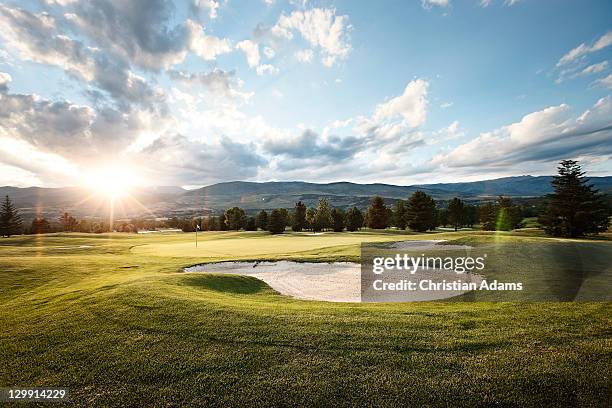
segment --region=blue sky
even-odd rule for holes
[[[0,1],[0,121],[0,184],[57,186],[85,183],[91,169],[118,169],[146,184],[203,185],[225,180],[282,180],[380,182],[406,184],[471,180],[523,174],[551,174],[561,158],[578,158],[592,175],[611,175],[612,75],[612,4],[608,1],[465,0],[361,1],[204,0],[123,2],[110,0],[42,0],[22,2]]]

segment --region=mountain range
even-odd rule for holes
[[[399,199],[405,199],[415,191],[422,190],[438,200],[448,200],[456,196],[469,201],[484,201],[501,195],[513,197],[539,197],[552,192],[551,176],[532,176],[528,175],[470,182],[429,184],[403,186],[387,184],[360,184],[348,182],[339,182],[322,184],[296,181],[280,182],[252,182],[236,181],[219,183],[192,190],[186,190],[180,187],[170,186],[138,189],[116,203],[115,211],[119,217],[133,217],[142,216],[153,217],[188,216],[209,212],[214,213],[233,206],[238,206],[250,210],[293,207],[295,202],[302,201],[308,206],[314,206],[320,198],[327,198],[332,206],[341,207],[357,206],[363,208],[367,207],[372,196],[379,195],[391,203]],[[6,186],[0,188],[0,196],[8,195],[27,218],[37,214],[53,217],[62,212],[67,211],[78,216],[105,216],[109,210],[108,199],[74,187],[52,188],[32,187],[22,188]],[[590,177],[590,183],[605,193],[612,193],[612,176]]]

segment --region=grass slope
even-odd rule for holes
[[[555,241],[524,234],[449,233],[420,235],[389,233],[367,233],[272,237],[258,233],[204,233],[197,250],[192,247],[193,233],[157,236],[60,234],[41,237],[19,237],[0,240],[0,386],[70,386],[74,403],[91,406],[157,406],[182,405],[251,406],[289,405],[380,406],[414,405],[445,406],[601,406],[609,403],[612,390],[612,308],[610,303],[487,303],[340,304],[300,301],[281,296],[256,279],[236,276],[183,274],[180,268],[197,262],[228,259],[357,259],[360,241],[457,238],[471,244],[551,243]]]

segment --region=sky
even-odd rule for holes
[[[131,0],[0,0],[0,185],[52,187],[93,183],[100,171],[138,184],[194,187],[231,180],[387,183],[401,185],[479,180],[506,176],[553,174],[560,159],[578,159],[590,175],[612,175],[612,3],[608,1],[520,0],[473,0],[323,1],[301,0]]]

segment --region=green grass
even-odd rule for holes
[[[189,405],[246,406],[296,405],[371,406],[425,405],[434,406],[603,406],[609,404],[612,388],[612,307],[610,303],[536,302],[444,302],[397,304],[341,304],[301,301],[282,296],[260,281],[249,277],[179,273],[184,266],[206,261],[234,259],[357,260],[360,242],[408,239],[449,239],[475,246],[533,244],[546,248],[561,242],[530,232],[495,234],[481,232],[418,234],[364,232],[310,236],[302,234],[273,237],[260,233],[201,233],[196,251],[191,233],[158,236],[61,234],[38,237],[27,236],[0,240],[0,386],[65,386],[71,388],[73,401],[86,406],[154,406]],[[612,245],[609,241],[576,241],[576,245]],[[529,256],[521,265],[523,275],[528,273]]]

